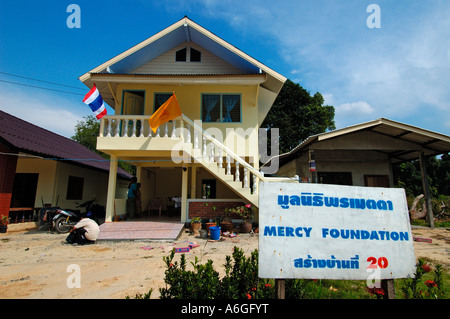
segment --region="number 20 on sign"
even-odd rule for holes
[[[386,257],[382,257],[376,258],[371,256],[367,258],[367,262],[370,262],[369,266],[366,268],[372,269],[377,268],[384,269],[388,267],[388,260]]]

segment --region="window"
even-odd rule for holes
[[[177,51],[176,50],[175,57],[175,61],[178,62],[187,62],[187,48],[184,48]],[[190,48],[189,53],[190,56],[189,61],[192,62],[201,62],[201,52],[193,48]]]
[[[186,62],[187,60],[187,48],[183,48],[183,49],[176,51],[176,56],[175,58],[176,62]]]
[[[190,62],[201,62],[201,52],[193,48],[190,48]]]
[[[215,199],[216,197],[216,180],[214,179],[202,179],[202,198],[207,199]]]
[[[202,120],[205,122],[241,122],[241,99],[240,95],[236,94],[202,94]]]
[[[162,105],[171,97],[173,93],[155,93],[154,104],[154,113]]]
[[[352,173],[350,172],[319,172],[318,175],[319,183],[324,184],[349,185],[353,185],[352,180]]]
[[[68,200],[82,200],[84,182],[84,178],[72,176],[69,176],[68,183],[67,193],[66,198]]]

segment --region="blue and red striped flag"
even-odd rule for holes
[[[90,107],[94,113],[97,119],[101,119],[103,116],[107,114],[107,111],[104,104],[103,100],[97,88],[94,83],[93,88],[86,94],[83,100],[84,103],[90,106]]]

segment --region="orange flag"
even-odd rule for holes
[[[156,133],[157,128],[161,125],[177,117],[182,115],[174,92],[173,95],[162,105],[158,109],[151,117],[149,121],[150,126],[153,132]]]

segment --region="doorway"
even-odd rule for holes
[[[388,188],[390,187],[388,175],[364,175],[365,186],[370,187],[384,187]]]
[[[11,200],[11,208],[25,207],[28,208],[34,208],[35,204],[35,200],[39,175],[38,173],[16,173],[15,176],[12,195]]]
[[[122,115],[144,115],[145,95],[145,91],[129,91],[125,90],[123,93],[122,111]],[[131,136],[133,128],[133,120],[129,120],[125,125],[127,132],[124,132],[125,135]],[[142,125],[141,121],[137,121],[136,126],[136,131],[135,133],[138,137],[140,134]]]

